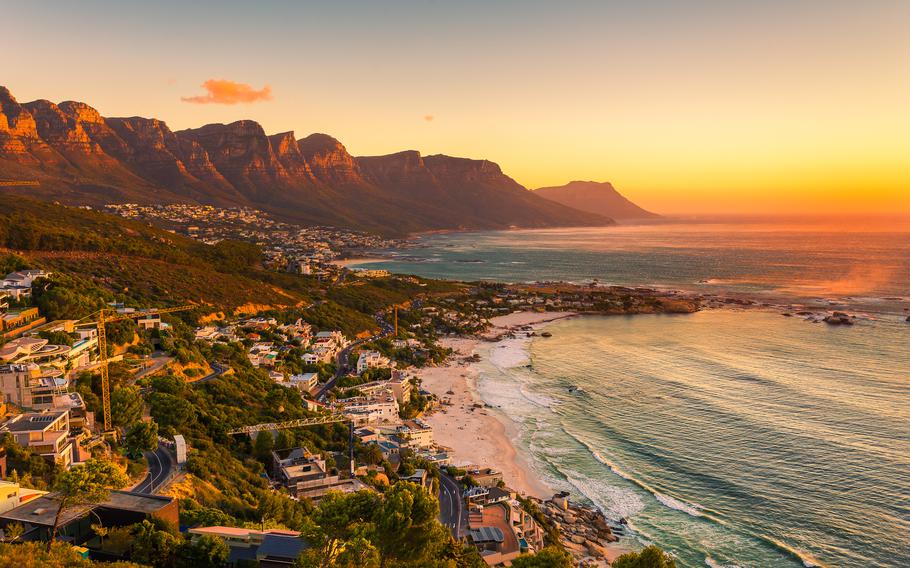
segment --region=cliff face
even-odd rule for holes
[[[607,224],[610,219],[570,209],[537,196],[504,174],[496,163],[438,155],[424,157],[415,151],[355,159],[339,141],[325,134],[313,134],[296,141],[293,131],[268,136],[257,122],[246,120],[173,132],[161,120],[137,117],[107,118],[85,103],[67,101],[57,105],[44,99],[20,105],[7,89],[0,87],[0,180],[39,180],[39,187],[0,189],[5,194],[21,193],[70,203],[98,205],[113,202],[189,202],[257,207],[288,221],[360,228],[393,234],[432,229],[479,229]]]
[[[36,120],[26,109],[22,107],[5,87],[0,87],[0,158],[15,164],[37,165],[45,161],[56,159],[48,145],[38,135]]]
[[[618,220],[649,219],[658,218],[659,216],[638,206],[619,193],[609,182],[574,181],[562,186],[540,188],[533,191],[534,194],[576,209],[610,217]]]
[[[341,188],[366,185],[367,181],[363,177],[359,167],[355,160],[338,140],[326,134],[315,133],[297,141],[298,147],[304,159],[309,165],[313,174],[319,181],[327,186]]]

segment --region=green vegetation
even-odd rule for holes
[[[110,461],[92,458],[80,467],[69,469],[59,474],[54,483],[54,499],[58,502],[58,506],[53,525],[50,538],[47,544],[47,552],[51,553],[51,545],[57,534],[60,519],[64,512],[73,508],[79,508],[104,501],[107,497],[111,488],[123,487],[127,482],[125,475]]]
[[[436,344],[437,334],[460,330],[459,317],[425,316],[423,306],[439,307],[439,313],[469,314],[471,305],[455,298],[468,290],[464,285],[411,278],[350,279],[334,286],[313,278],[266,271],[260,265],[261,251],[254,245],[226,240],[212,247],[147,225],[97,213],[23,199],[6,204],[0,214],[0,246],[20,251],[0,257],[0,267],[9,270],[40,266],[54,274],[35,288],[33,302],[47,319],[79,319],[115,302],[138,308],[195,304],[196,309],[166,316],[170,331],[139,331],[130,319],[106,327],[111,351],[147,356],[157,345],[181,363],[174,370],[133,383],[136,358],[109,365],[113,422],[124,434],[122,446],[113,448],[136,459],[157,446],[157,438],[183,434],[190,448],[185,479],[179,483],[181,524],[288,528],[301,531],[312,546],[297,562],[298,567],[479,568],[486,565],[474,548],[454,541],[447,529],[437,522],[439,469],[404,449],[396,471],[375,445],[356,443],[354,450],[360,461],[374,467],[362,479],[377,489],[349,494],[329,493],[317,506],[272,488],[264,474],[271,461],[271,450],[302,446],[321,455],[332,473],[347,470],[348,432],[346,424],[328,424],[255,436],[229,436],[227,432],[240,426],[312,417],[297,391],[276,384],[265,371],[252,367],[243,343],[195,343],[192,327],[200,321],[227,320],[231,315],[258,313],[287,324],[301,318],[318,329],[341,329],[349,338],[378,331],[377,314],[388,319],[392,305],[409,305],[400,309],[401,338],[414,337],[420,344],[396,349],[388,338],[369,344],[405,366],[441,362],[448,353]],[[162,522],[150,520],[126,528],[94,527],[98,548],[115,557],[124,557],[158,568],[224,566],[228,550],[220,540],[207,537],[188,540]],[[16,444],[8,434],[2,440],[12,478],[28,486],[59,490],[59,511],[104,500],[109,488],[127,483],[113,463],[97,458],[66,472]],[[93,566],[73,557],[71,550],[55,544],[46,551],[32,551],[14,566]],[[101,416],[100,374],[85,372],[76,377],[75,386],[90,410]],[[323,381],[336,373],[334,364],[303,365],[300,345],[284,354],[283,372],[317,372]],[[527,558],[525,566],[562,566],[563,552],[549,549]],[[193,384],[186,381],[216,363],[232,369],[232,374]],[[353,389],[365,382],[389,377],[386,368],[341,381],[338,387]],[[419,467],[429,472],[429,489],[398,481]],[[411,418],[424,410],[429,401],[416,394],[402,409],[402,416]],[[46,338],[57,343],[72,343],[72,337],[51,332]],[[0,568],[5,568],[6,555],[0,551]],[[142,421],[146,410],[153,421]]]
[[[108,563],[94,562],[83,558],[72,546],[62,543],[54,543],[48,551],[44,543],[28,542],[27,543],[11,544],[0,543],[0,568],[140,568],[140,565],[130,562],[116,562]]]
[[[512,561],[511,565],[515,568],[571,568],[572,564],[572,558],[566,551],[553,547],[548,547],[532,555],[521,556]]]
[[[127,432],[124,440],[124,444],[129,456],[140,457],[143,451],[151,451],[157,448],[158,442],[158,426],[156,422],[152,421],[150,422],[139,422],[133,425]]]
[[[429,403],[428,398],[415,391],[411,395],[407,403],[406,403],[400,407],[399,414],[403,419],[410,419],[419,416],[427,407]]]
[[[6,451],[7,471],[7,478],[11,481],[20,483],[24,487],[46,490],[53,485],[54,481],[62,469],[56,464],[52,464],[36,453],[19,445],[10,433],[4,433],[0,439],[0,446]]]
[[[612,565],[613,568],[676,568],[676,564],[674,559],[655,545],[651,545],[638,552],[630,552],[622,555],[616,559]]]
[[[314,511],[304,529],[304,537],[314,546],[305,552],[296,563],[297,568],[400,567],[473,567],[482,565],[482,561],[477,553],[455,542],[446,529],[436,521],[438,502],[427,490],[410,483],[397,483],[384,494],[363,491],[350,494],[329,493]]]

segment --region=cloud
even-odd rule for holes
[[[424,117],[423,115],[423,120],[427,122],[431,122],[435,119],[434,115],[425,115]]]
[[[249,103],[272,100],[271,87],[266,85],[260,90],[253,89],[252,85],[220,79],[208,79],[201,86],[207,91],[206,95],[187,97],[182,97],[181,101],[197,104],[222,104],[231,105],[239,103]]]

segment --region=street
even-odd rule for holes
[[[155,451],[144,452],[144,454],[149,466],[149,472],[144,480],[133,489],[134,492],[148,494],[154,494],[170,476],[175,464],[167,447],[160,443],[158,447]]]
[[[439,521],[450,530],[457,541],[461,538],[461,530],[465,523],[465,514],[461,488],[459,484],[443,472],[440,477],[439,492],[438,496],[440,507]]]

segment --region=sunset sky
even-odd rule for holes
[[[4,10],[1,41],[5,53],[0,80],[22,102],[39,98],[86,101],[107,116],[138,115],[163,118],[173,130],[251,117],[269,132],[330,133],[357,155],[384,154],[406,149],[494,160],[519,182],[531,188],[582,179],[609,181],[642,206],[664,213],[910,213],[910,2],[904,0],[724,1],[460,2],[417,1],[311,2],[71,2],[45,0],[13,3]]]

